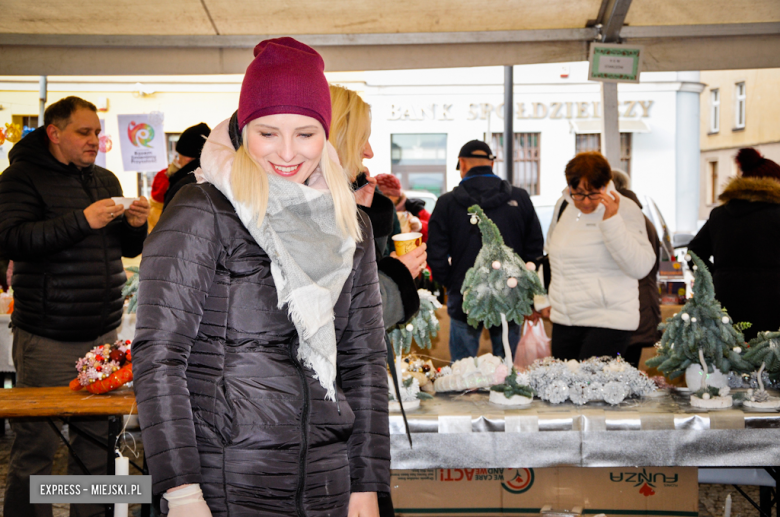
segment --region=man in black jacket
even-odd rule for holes
[[[467,211],[470,206],[478,204],[498,227],[506,244],[527,262],[542,255],[544,241],[539,221],[527,191],[514,187],[494,174],[492,168],[495,157],[487,144],[481,141],[473,140],[464,145],[459,153],[458,166],[462,179],[459,186],[439,198],[428,225],[428,260],[434,279],[447,288],[447,302],[450,319],[450,352],[452,361],[477,355],[482,327],[475,329],[467,324],[467,318],[462,309],[461,286],[467,270],[472,267],[481,248],[481,235],[477,226],[470,223],[470,216]],[[504,357],[501,338],[501,327],[489,328],[494,355]],[[510,323],[509,336],[511,349],[514,354],[520,336],[520,325]]]
[[[15,145],[9,154],[11,164],[0,177],[0,251],[14,262],[13,358],[17,374],[17,387],[66,386],[76,375],[75,362],[94,346],[115,341],[123,310],[121,291],[126,277],[120,257],[140,255],[147,231],[148,201],[142,197],[134,201],[127,210],[110,198],[122,196],[122,188],[114,174],[94,164],[97,153],[100,125],[94,105],[77,97],[68,97],[53,104],[45,111],[44,124]],[[29,475],[51,474],[52,462],[59,438],[44,420],[15,419],[10,423],[15,435],[11,450],[4,504],[4,516],[52,515],[50,506],[29,504]],[[73,447],[91,474],[106,474],[106,454],[78,435],[73,428],[77,427],[98,436],[107,437],[107,421],[72,419],[70,435]],[[94,515],[103,511],[98,505],[71,505],[71,516]],[[68,474],[83,474],[71,457]]]

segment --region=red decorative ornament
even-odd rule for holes
[[[111,151],[113,147],[112,139],[110,135],[105,134],[99,136],[99,151],[103,153],[107,153]]]

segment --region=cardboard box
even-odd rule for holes
[[[553,510],[563,510],[581,507],[584,515],[645,515],[657,517],[698,517],[698,477],[696,468],[567,468],[528,469],[520,468],[397,470],[392,471],[392,496],[396,516],[472,516],[477,517],[538,515],[543,507],[551,505]]]

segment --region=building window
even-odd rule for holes
[[[710,133],[719,133],[720,102],[720,94],[719,89],[713,89],[710,93],[711,108],[710,113]]]
[[[745,82],[741,82],[735,84],[735,129],[741,129],[745,128],[746,114],[746,91]]]
[[[577,134],[575,140],[575,154],[594,151],[601,152],[601,135],[597,133],[593,134]],[[620,133],[620,168],[630,176],[631,172],[632,140],[632,133]]]
[[[513,151],[514,155],[513,166],[513,185],[525,189],[529,195],[540,195],[540,133],[514,133],[514,140]],[[491,133],[490,146],[496,155],[494,172],[501,177],[507,177],[505,166],[503,133]]]
[[[447,134],[391,134],[391,172],[400,179],[403,190],[422,190],[430,192],[438,196],[446,192],[446,168]]]
[[[718,196],[718,161],[709,161],[708,164],[708,182],[709,204],[712,205],[716,204]]]

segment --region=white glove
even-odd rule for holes
[[[193,484],[184,488],[170,492],[166,492],[163,496],[167,501],[169,511],[167,517],[212,517],[210,510],[203,497],[199,484]]]
[[[408,220],[409,220],[410,225],[413,232],[418,232],[422,230],[422,224],[419,218],[410,215]]]

